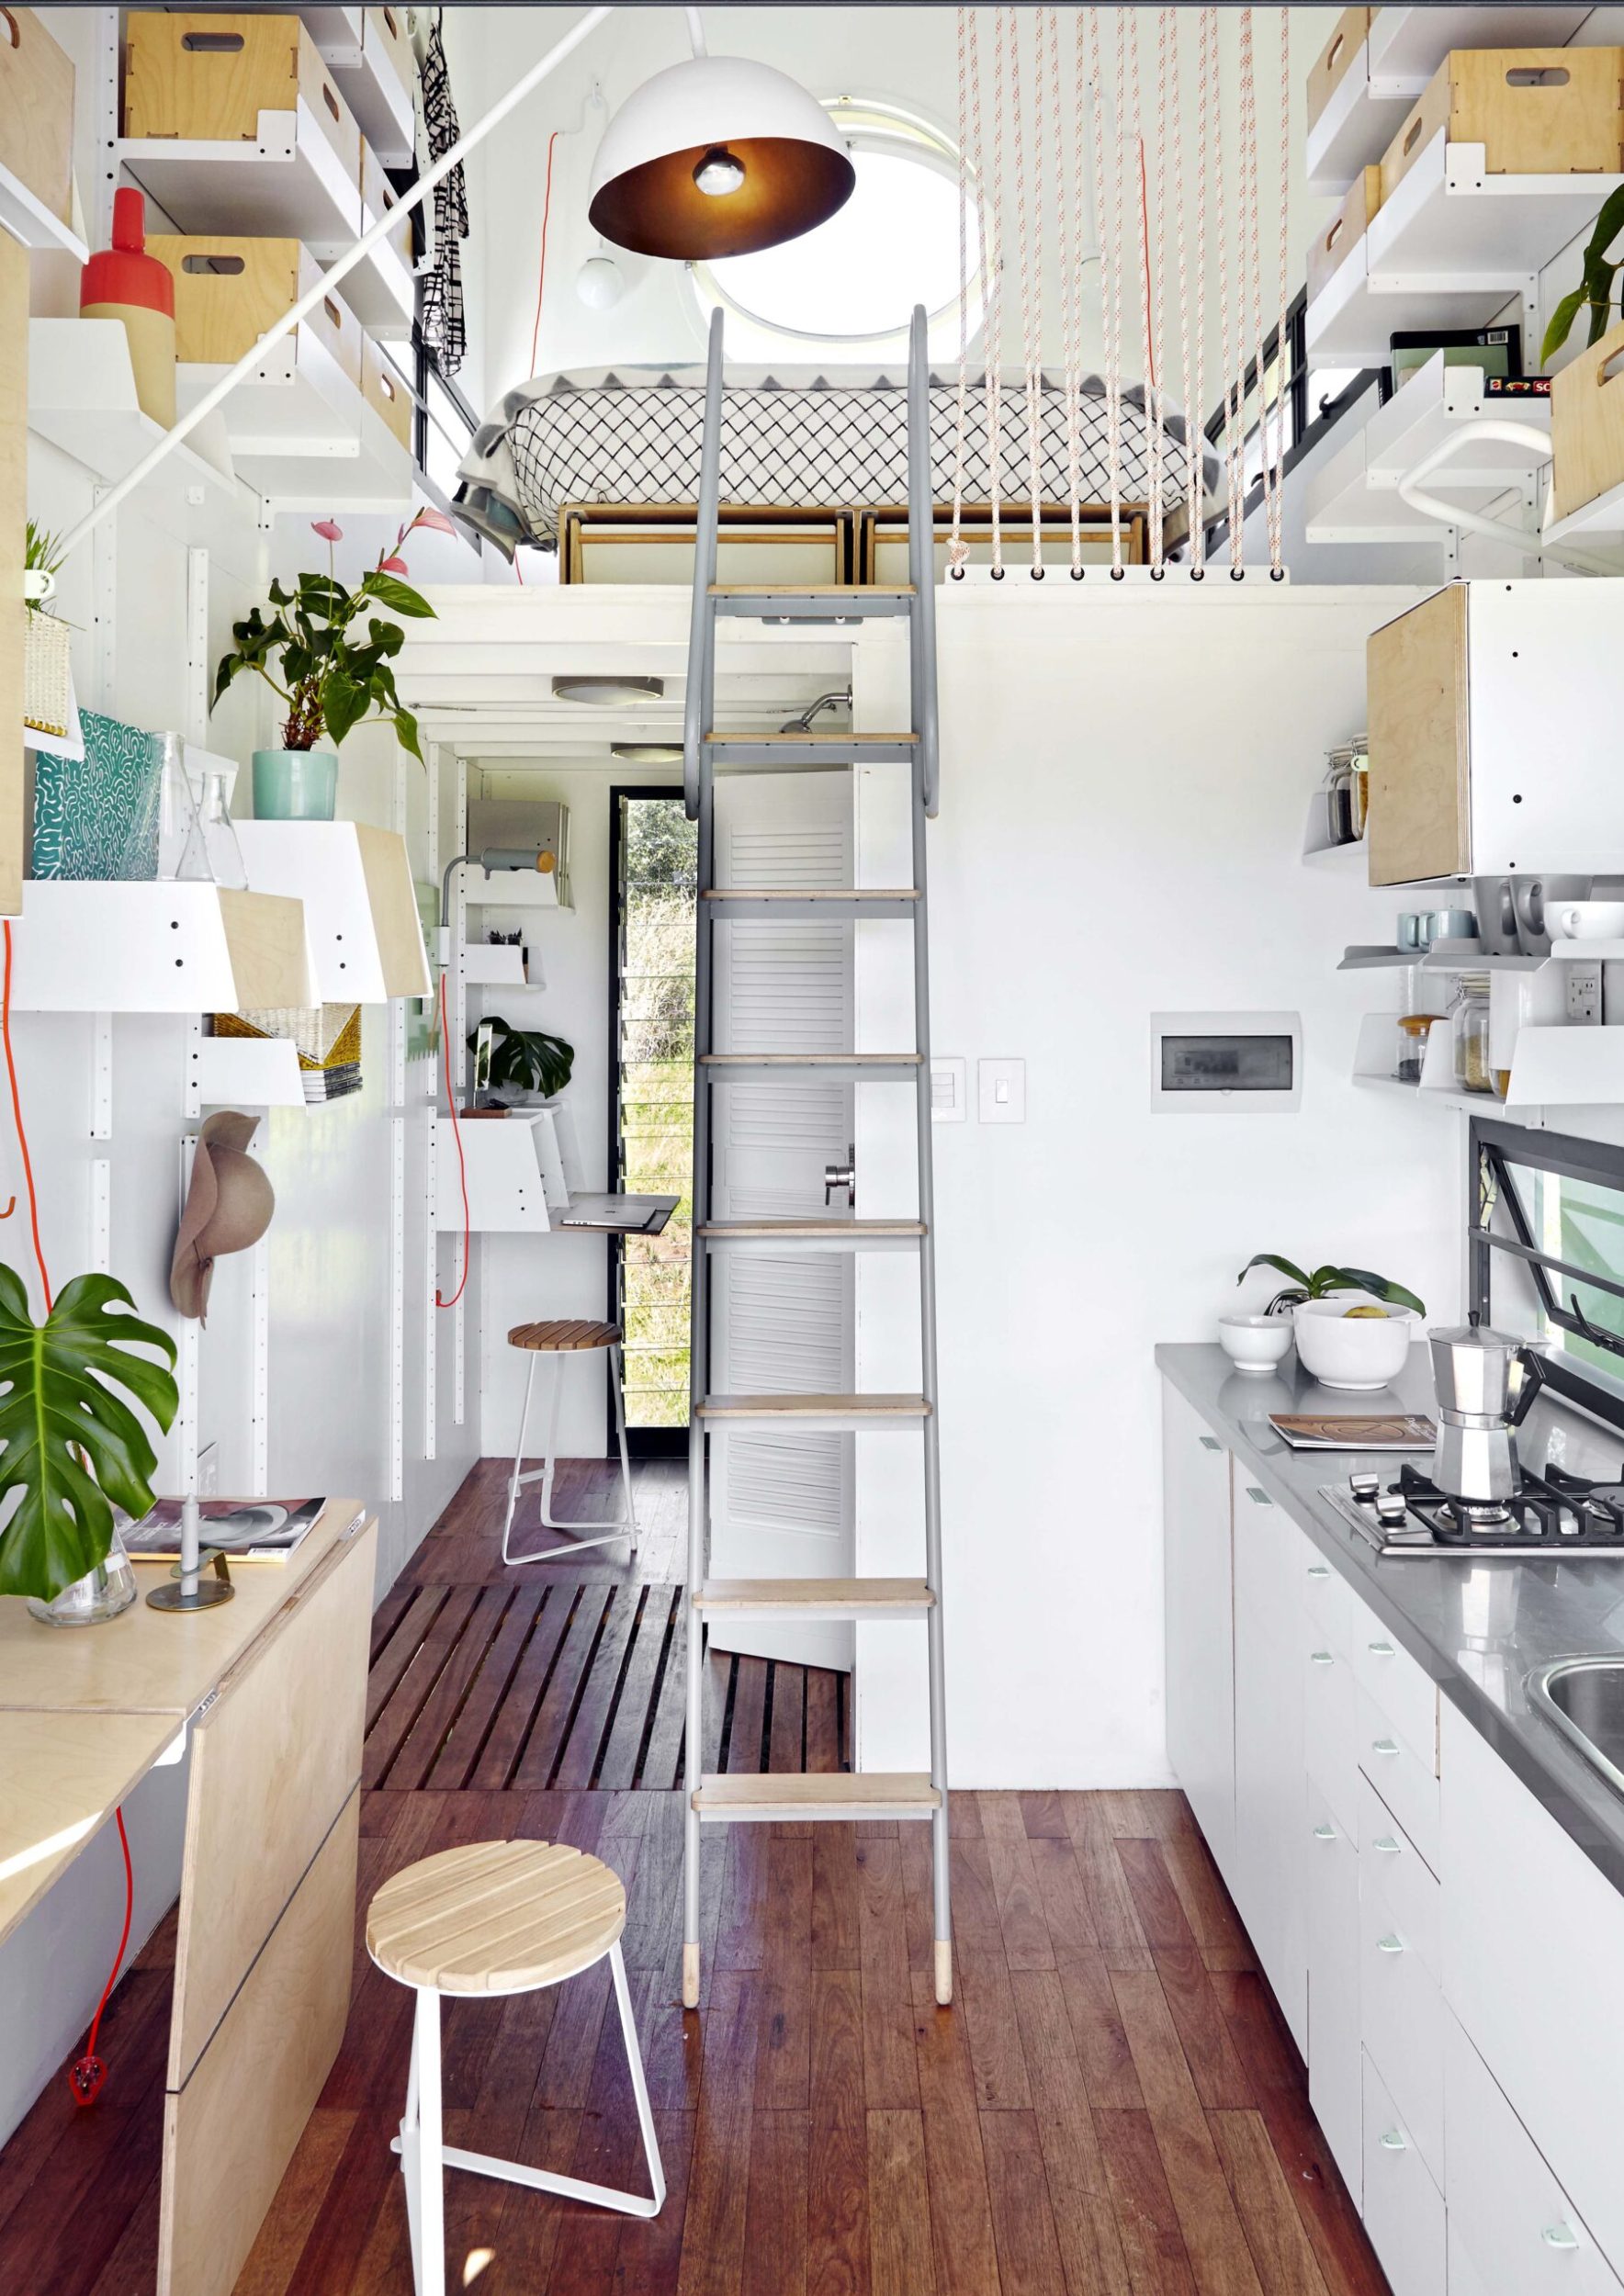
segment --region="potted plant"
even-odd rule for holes
[[[490,1016],[467,1039],[468,1049],[478,1054],[480,1031],[491,1031],[491,1056],[485,1084],[491,1092],[518,1096],[535,1095],[546,1101],[562,1091],[572,1073],[573,1047],[563,1040],[542,1031],[517,1030],[500,1016]]]
[[[115,1390],[121,1387],[160,1431],[168,1431],[178,1408],[175,1345],[167,1332],[135,1316],[131,1296],[115,1277],[98,1273],[84,1274],[62,1288],[40,1325],[34,1322],[25,1285],[16,1270],[0,1264],[0,1500],[17,1492],[17,1504],[0,1532],[0,1594],[25,1595],[34,1615],[52,1624],[86,1624],[115,1615],[136,1599],[135,1582],[115,1525],[114,1504],[137,1520],[154,1504],[150,1480],[158,1464],[140,1416]]]
[[[409,569],[399,553],[408,535],[419,526],[450,530],[450,523],[438,511],[422,510],[399,532],[395,542],[353,591],[335,578],[332,547],[344,535],[333,520],[312,522],[312,530],[329,543],[329,572],[299,574],[291,591],[274,580],[269,591],[274,615],[267,622],[258,606],[232,627],[233,647],[218,664],[212,704],[216,705],[244,670],[258,673],[287,705],[280,748],[254,750],[253,761],[254,810],[258,818],[332,820],[336,800],[338,747],[355,726],[370,716],[390,719],[400,744],[422,761],[416,720],[399,700],[391,663],[405,639],[398,620],[369,616],[364,639],[354,625],[369,606],[386,609],[390,616],[433,619],[434,608],[401,578]]]
[[[1370,1390],[1385,1386],[1403,1369],[1410,1344],[1426,1314],[1425,1304],[1414,1292],[1372,1271],[1326,1263],[1308,1272],[1277,1254],[1256,1255],[1238,1274],[1237,1285],[1257,1266],[1268,1266],[1290,1280],[1269,1302],[1269,1315],[1291,1314],[1299,1358],[1310,1375],[1327,1386]]]
[[[1608,253],[1624,225],[1624,188],[1613,190],[1602,206],[1582,259],[1582,276],[1580,285],[1562,298],[1553,310],[1540,347],[1541,366],[1565,343],[1581,309],[1589,310],[1587,343],[1594,346],[1607,330],[1614,298],[1614,284],[1624,260],[1608,261]]]

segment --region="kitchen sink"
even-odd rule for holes
[[[1535,1671],[1528,1682],[1531,1705],[1565,1737],[1616,1792],[1624,1796],[1624,1655],[1614,1657],[1583,1657],[1554,1660]]]

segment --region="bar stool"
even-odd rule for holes
[[[665,2185],[619,1941],[626,1919],[626,1896],[619,1878],[597,1858],[566,1846],[515,1839],[456,1847],[412,1864],[386,1882],[371,1899],[365,1935],[368,1953],[378,1968],[417,1992],[405,2116],[391,2148],[401,2155],[416,2296],[445,2296],[443,2167],[457,2167],[649,2220],[663,2206]],[[443,1995],[488,1998],[539,1989],[580,1974],[608,1955],[652,2191],[647,2198],[444,2144],[442,2130],[440,2000]]]
[[[510,1330],[507,1344],[528,1354],[524,1402],[504,1521],[502,1555],[505,1565],[558,1560],[586,1548],[626,1539],[634,1556],[637,1544],[621,1373],[621,1331],[615,1323],[576,1319],[526,1322]],[[556,1467],[557,1432],[564,1356],[607,1350],[625,1496],[625,1514],[612,1523],[567,1523],[555,1520],[548,1512]],[[570,1538],[569,1544],[515,1556],[509,1552],[509,1541],[520,1487],[538,1480],[542,1482],[539,1520],[543,1528],[569,1533],[590,1532],[596,1536]],[[536,1359],[541,1355],[554,1357],[548,1431],[543,1468],[524,1473],[521,1469]]]

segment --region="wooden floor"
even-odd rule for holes
[[[493,2296],[1379,2296],[1385,2286],[1308,2108],[1303,2072],[1180,1795],[1160,1793],[961,1795],[953,1798],[956,2006],[943,2012],[931,2000],[929,1835],[914,1825],[737,1828],[706,1839],[703,2006],[680,2009],[682,1796],[633,1780],[603,1688],[607,1625],[596,1637],[569,1731],[533,1704],[529,1740],[499,1784],[487,1785],[427,1710],[472,1704],[444,1669],[404,1728],[389,1653],[427,1590],[435,1619],[494,1615],[483,1591],[497,1586],[505,1605],[485,1651],[533,1598],[532,1576],[492,1570],[495,1475],[472,1478],[380,1617],[377,1715],[393,1718],[387,1748],[374,1725],[363,1811],[360,1908],[386,1876],[434,1849],[491,1836],[544,1836],[598,1851],[626,1881],[626,1951],[670,2191],[660,2219],[639,2224],[453,2172],[447,2186],[448,2289]],[[153,2286],[159,2134],[172,1945],[166,1923],[116,1993],[102,2034],[111,2077],[98,2104],[79,2113],[55,2081],[0,2156],[0,2289],[22,2296],[149,2296]],[[398,2165],[388,2146],[403,2102],[412,1999],[369,1964],[358,1942],[346,2043],[239,2285],[239,2296],[408,2296],[412,2282]],[[447,2008],[445,2084],[447,2141],[615,2184],[637,2177],[636,2124],[603,1967],[551,1993]],[[582,1556],[529,1617],[601,1601],[609,1620],[642,1615],[674,1581],[675,1534],[666,1553],[650,1535],[639,1570]],[[653,1499],[682,1492],[664,1464],[641,1472]],[[769,1717],[757,1759],[778,1752]]]

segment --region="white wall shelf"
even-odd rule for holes
[[[414,126],[412,93],[401,78],[375,21],[375,10],[361,7],[321,6],[299,11],[322,58],[339,81],[339,89],[371,148],[387,167],[404,167],[413,157]]]
[[[180,231],[298,238],[321,261],[331,262],[360,235],[365,221],[359,181],[350,178],[338,153],[302,97],[295,112],[260,112],[255,141],[174,139],[119,139],[117,158]],[[386,239],[343,281],[340,291],[354,311],[375,330],[409,337],[414,305],[412,276],[397,249]]]
[[[1527,1025],[1520,1029],[1515,1041],[1506,1108],[1624,1105],[1624,1026],[1541,1026]]]
[[[245,820],[236,824],[245,866],[254,889],[302,898],[314,1002],[377,1004],[396,996],[431,996],[432,992],[407,850],[399,834],[363,824]]]
[[[221,410],[236,470],[278,508],[338,511],[389,509],[406,512],[412,500],[414,465],[411,455],[324,343],[307,329],[273,344],[254,377],[233,390]],[[229,370],[221,364],[182,364],[177,370],[177,398],[183,410],[195,402]]]
[[[66,253],[82,264],[88,260],[88,247],[69,224],[62,222],[11,170],[0,165],[0,228],[29,250]]]
[[[304,944],[304,922],[298,901],[193,882],[98,882],[50,880],[25,884],[21,921],[17,929],[13,1001],[19,1011],[193,1013],[311,1002]]]
[[[1442,129],[1419,154],[1352,252],[1306,309],[1305,333],[1310,361],[1385,365],[1391,357],[1390,336],[1396,330],[1432,325],[1475,326],[1490,322],[1556,254],[1592,222],[1601,205],[1624,176],[1591,174],[1494,174],[1487,172],[1483,145],[1449,141]]]
[[[201,1103],[206,1106],[256,1107],[303,1107],[307,1105],[297,1048],[290,1040],[205,1036],[197,1043],[192,1054]]]
[[[1379,6],[1374,15],[1362,54],[1356,56],[1304,141],[1308,191],[1314,197],[1339,197],[1350,187],[1360,167],[1379,162],[1407,114],[1450,50],[1565,45],[1591,11],[1585,6]]]
[[[164,427],[140,409],[126,331],[118,320],[36,318],[29,321],[28,427],[78,461],[99,480],[109,484],[123,477],[164,434]],[[148,483],[171,489],[198,487],[230,497],[237,492],[225,422],[218,411],[172,451],[170,463]]]
[[[1364,877],[1367,873],[1367,850],[1364,841],[1360,839],[1334,845],[1305,845],[1301,858],[1304,866],[1346,875]]]
[[[458,961],[463,980],[468,985],[500,986],[536,986],[543,985],[524,969],[524,950],[519,945],[471,942],[461,945]]]
[[[1438,521],[1405,504],[1396,491],[1404,479],[1465,424],[1494,417],[1549,432],[1551,405],[1547,398],[1486,398],[1484,369],[1469,366],[1447,366],[1441,350],[1382,405],[1373,407],[1345,445],[1314,473],[1304,496],[1305,536],[1310,543],[1401,543],[1427,535],[1444,540],[1449,530]],[[1507,490],[1532,480],[1537,465],[1529,450],[1505,442],[1482,441],[1460,462],[1452,462],[1429,482],[1429,491],[1460,497],[1463,510],[1483,510]]]
[[[548,1232],[552,1227],[551,1211],[563,1210],[569,1202],[552,1112],[537,1109],[461,1119],[458,1125],[467,1176],[469,1227],[473,1232]],[[464,1220],[457,1142],[450,1118],[441,1116],[434,1122],[437,1226],[443,1231],[460,1231]]]
[[[1565,516],[1553,521],[1542,530],[1541,540],[1548,545],[1555,545],[1569,537],[1589,535],[1602,537],[1624,535],[1624,483],[1607,490]]]
[[[1550,960],[1539,955],[1485,953],[1476,943],[1441,942],[1424,951],[1383,947],[1350,946],[1336,968],[1340,971],[1415,969],[1430,974],[1455,974],[1482,972],[1537,972]],[[1601,950],[1614,944],[1570,944]]]

